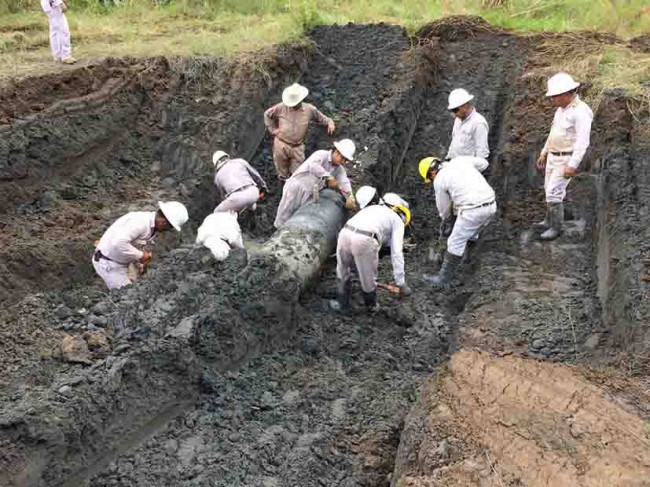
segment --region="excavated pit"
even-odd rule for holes
[[[558,362],[603,363],[620,351],[642,353],[649,340],[647,288],[648,232],[648,113],[630,115],[624,93],[611,92],[595,114],[590,170],[571,183],[567,235],[555,243],[542,245],[529,230],[543,213],[542,183],[531,167],[553,115],[542,96],[543,76],[532,76],[554,65],[537,51],[540,36],[514,36],[471,17],[433,23],[411,40],[400,27],[382,25],[321,27],[310,33],[312,43],[277,48],[247,60],[120,60],[18,83],[0,91],[0,214],[2,323],[0,425],[0,484],[39,486],[295,486],[474,485],[485,464],[453,483],[448,468],[489,447],[502,465],[513,465],[508,452],[484,440],[489,434],[430,431],[422,425],[439,397],[440,378],[419,392],[432,372],[443,375],[449,355],[461,346]],[[307,235],[302,228],[273,235],[272,222],[279,195],[261,112],[277,100],[283,86],[297,80],[311,88],[311,102],[335,117],[340,135],[353,138],[360,148],[359,163],[350,170],[354,184],[369,182],[403,193],[413,204],[415,218],[405,265],[414,295],[403,301],[382,294],[383,311],[371,317],[361,313],[360,296],[354,295],[359,312],[350,318],[333,315],[325,307],[335,288],[333,260],[328,258],[342,211],[333,206],[320,231]],[[444,109],[449,90],[459,85],[469,88],[490,125],[491,169],[489,178],[498,195],[499,217],[465,262],[455,290],[433,294],[419,280],[438,227],[433,194],[419,184],[414,163],[433,152],[445,153],[453,121]],[[88,263],[92,242],[115,217],[163,198],[180,198],[190,206],[191,229],[156,242],[156,264],[138,286],[106,294]],[[253,220],[242,222],[252,248],[216,265],[204,249],[192,248],[192,231],[213,208],[210,155],[218,147],[251,160],[271,185],[272,194]],[[90,346],[83,365],[64,361],[58,345],[69,334]],[[333,139],[314,126],[306,152],[327,146]],[[508,472],[509,485],[539,485],[513,467]],[[381,261],[380,280],[391,281],[390,261]],[[286,265],[295,254],[299,266]]]

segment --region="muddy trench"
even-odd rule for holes
[[[389,486],[423,467],[418,455],[426,430],[416,413],[422,384],[461,346],[558,362],[603,364],[618,352],[642,350],[650,338],[644,262],[649,258],[648,234],[647,115],[631,117],[623,93],[610,93],[595,115],[589,170],[576,178],[569,195],[566,236],[551,244],[542,244],[530,229],[544,215],[542,181],[532,168],[536,152],[542,145],[553,114],[541,95],[544,79],[527,74],[549,66],[536,50],[539,38],[507,34],[477,20],[434,24],[412,39],[397,25],[353,25],[316,28],[305,45],[284,46],[238,63],[212,59],[116,61],[3,89],[0,150],[1,297],[4,303],[0,365],[8,372],[0,382],[0,484],[39,486]],[[364,315],[357,285],[353,317],[334,316],[325,306],[335,291],[334,259],[330,256],[309,286],[286,273],[281,261],[264,255],[281,190],[274,178],[269,138],[264,133],[262,111],[277,100],[284,85],[298,80],[311,89],[310,101],[335,118],[339,133],[356,141],[360,154],[350,173],[355,186],[369,182],[402,193],[412,204],[415,217],[405,269],[415,294],[403,302],[383,294],[380,314]],[[419,280],[439,227],[432,190],[420,185],[415,165],[422,156],[446,153],[453,121],[445,109],[448,92],[460,84],[476,95],[477,107],[490,123],[490,182],[498,193],[499,217],[464,260],[455,288],[434,294]],[[93,240],[117,216],[167,197],[189,202],[192,229],[156,242],[157,261],[145,279],[127,290],[105,293],[87,262]],[[249,159],[270,183],[271,195],[254,217],[243,221],[250,253],[235,252],[226,263],[215,264],[206,250],[192,247],[192,231],[213,208],[210,155],[217,147]],[[81,337],[90,345],[88,364],[63,362],[57,345],[65,335]],[[314,126],[306,150],[326,147],[333,139]],[[459,460],[455,455],[443,455],[427,467],[442,468]],[[389,258],[380,263],[380,281],[393,280]],[[304,248],[290,235],[282,240],[292,249]]]

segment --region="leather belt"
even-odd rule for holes
[[[572,151],[564,152],[555,152],[551,151],[550,154],[556,156],[569,156],[573,154],[573,152]]]
[[[494,199],[493,201],[485,203],[469,208],[465,209],[464,211],[490,206],[495,203]]]
[[[343,227],[355,233],[375,239],[379,244],[380,242],[379,236],[375,233],[359,229],[351,225],[347,224]]]
[[[247,184],[249,185],[245,185],[237,189],[232,191],[226,195],[226,198],[235,193],[256,185],[254,184]]]
[[[304,140],[299,141],[301,142],[296,143],[292,143],[285,140],[277,135],[275,137],[283,143],[292,147],[298,147],[304,144]]]
[[[93,257],[95,262],[99,262],[100,259],[104,259],[122,265],[129,265],[114,260],[106,256],[99,250],[95,250]]]

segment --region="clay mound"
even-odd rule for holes
[[[444,41],[457,41],[475,37],[479,34],[484,33],[498,34],[504,31],[490,24],[482,18],[478,16],[450,16],[430,23],[423,27],[416,33],[415,37],[421,40],[437,37]]]
[[[485,353],[463,350],[452,356],[448,372],[429,383],[423,392],[422,398],[408,419],[398,454],[393,485],[418,487],[479,485],[486,486],[520,485],[533,486],[646,486],[650,475],[650,426],[603,390],[586,379],[577,368],[559,364],[543,363],[511,356],[499,357]]]

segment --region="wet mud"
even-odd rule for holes
[[[3,230],[0,297],[11,304],[0,311],[0,366],[7,371],[0,384],[0,484],[88,486],[304,486],[473,485],[486,472],[498,480],[544,485],[521,476],[521,465],[502,444],[488,441],[499,426],[465,414],[469,400],[453,388],[454,381],[471,390],[493,387],[473,380],[471,371],[492,360],[494,371],[506,366],[484,354],[516,355],[520,372],[512,381],[532,380],[547,361],[600,365],[617,361],[621,354],[647,354],[648,222],[648,112],[630,114],[624,93],[610,92],[595,115],[589,170],[574,179],[569,194],[566,234],[556,242],[541,244],[531,226],[544,212],[542,181],[532,167],[553,115],[543,96],[544,74],[554,63],[540,54],[538,38],[505,33],[476,18],[455,18],[431,24],[410,39],[401,27],[384,25],[319,27],[312,32],[308,44],[278,48],[238,62],[218,60],[126,60],[16,84],[0,93],[3,107],[0,130],[0,225]],[[278,100],[282,87],[296,80],[311,88],[310,101],[336,120],[338,134],[356,140],[359,160],[349,171],[355,186],[368,182],[402,193],[412,204],[415,217],[406,254],[406,275],[415,294],[404,300],[380,294],[381,312],[365,315],[356,283],[352,317],[332,315],[327,305],[335,290],[332,228],[340,226],[340,207],[318,232],[273,233],[272,223],[281,188],[273,176],[270,139],[264,133],[262,111]],[[432,191],[420,185],[415,167],[420,157],[446,152],[453,120],[445,109],[448,92],[461,84],[476,96],[477,108],[491,124],[489,181],[498,193],[499,218],[469,252],[452,289],[434,294],[418,277],[434,268],[428,261],[429,246],[436,243],[438,223]],[[118,215],[166,197],[187,201],[192,219],[188,230],[156,243],[154,267],[140,283],[126,290],[106,293],[87,263],[94,239]],[[250,251],[235,252],[226,263],[215,263],[207,250],[192,247],[192,231],[213,208],[210,155],[217,147],[252,161],[271,185],[271,194],[254,217],[243,220]],[[462,434],[447,427],[429,431],[424,425],[439,404],[449,404],[451,421],[470,422]],[[86,345],[82,363],[67,362],[59,345],[67,334]],[[313,126],[306,151],[328,147],[335,138]],[[449,469],[487,449],[499,460],[481,458],[464,471]],[[380,281],[392,281],[390,259],[380,261]],[[586,482],[598,469],[577,469],[573,474]],[[643,415],[639,396],[628,404],[632,415]],[[579,461],[599,460],[589,444]],[[455,351],[463,347],[486,351],[475,355]],[[540,391],[540,400],[556,393],[549,388]]]

